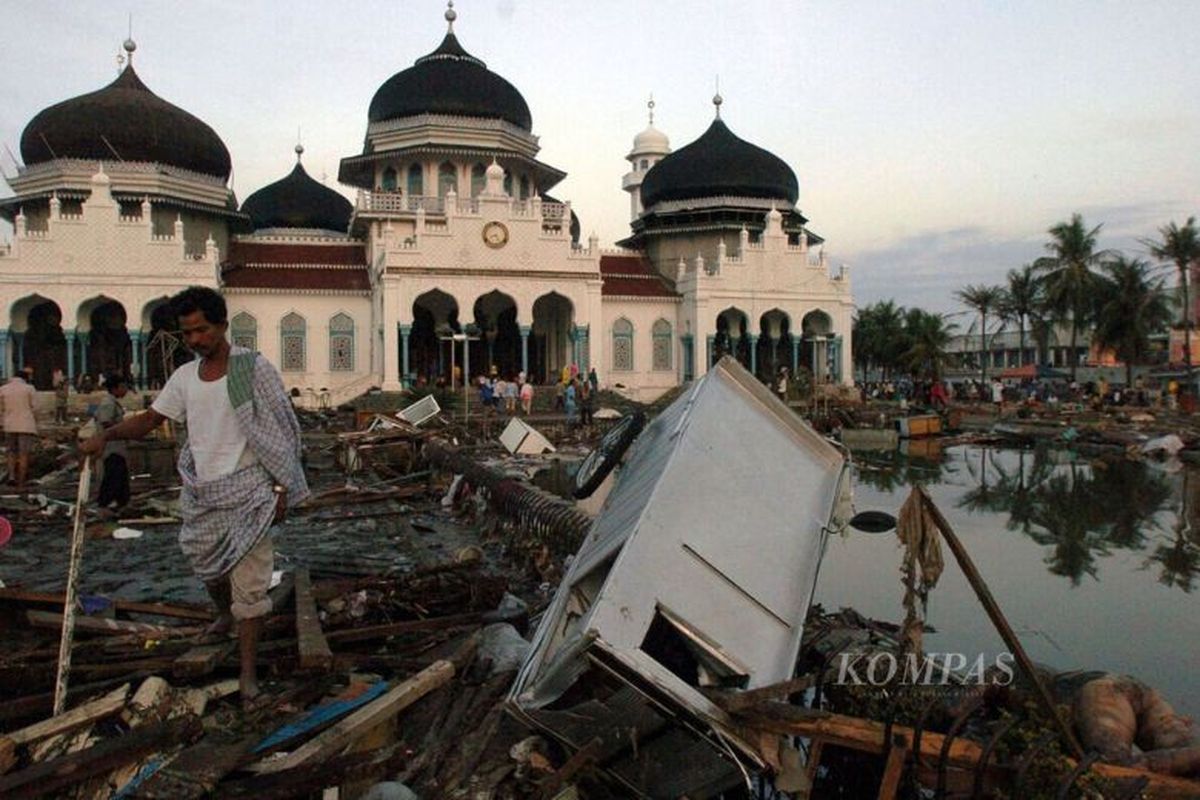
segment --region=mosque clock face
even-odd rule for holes
[[[509,236],[509,231],[505,225],[497,221],[486,223],[482,231],[482,235],[484,243],[491,248],[498,249],[503,247],[508,242]]]

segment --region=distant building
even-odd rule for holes
[[[125,42],[130,62],[112,85],[46,108],[30,121],[20,141],[24,164],[10,181],[15,196],[0,200],[0,213],[14,224],[14,240],[0,247],[0,374],[28,363],[44,388],[56,367],[71,375],[124,370],[145,386],[161,382],[184,354],[174,351],[165,299],[190,283],[221,288],[229,299],[231,340],[262,352],[279,367],[289,388],[342,401],[375,385],[390,389],[451,374],[451,362],[510,375],[523,370],[536,382],[551,382],[566,365],[596,366],[603,380],[646,400],[703,372],[729,351],[765,379],[783,365],[812,369],[821,380],[850,381],[852,295],[847,269],[832,270],[799,208],[797,177],[782,159],[735,136],[719,115],[697,140],[675,151],[653,124],[635,137],[622,187],[631,197],[631,234],[617,251],[602,250],[594,236],[581,243],[577,210],[549,194],[566,173],[541,161],[529,107],[518,90],[462,47],[453,30],[455,11],[449,9],[448,31],[438,47],[380,85],[370,104],[363,150],[342,160],[338,180],[358,190],[354,204],[306,174],[299,145],[293,171],[238,203],[228,187],[232,158],[218,134],[202,121],[152,93],[133,69],[134,42]]]

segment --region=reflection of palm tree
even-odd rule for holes
[[[959,507],[967,510],[972,513],[999,513],[1005,510],[1002,495],[988,482],[988,467],[990,463],[995,468],[995,461],[994,450],[982,446],[979,450],[979,461],[978,472],[973,466],[969,456],[966,460],[968,471],[978,482],[977,486],[965,493],[958,503]]]
[[[894,493],[913,485],[934,485],[943,483],[954,470],[946,454],[938,449],[936,458],[909,455],[898,449],[889,451],[855,451],[854,460],[858,466],[855,476],[855,482],[885,493]]]
[[[1087,482],[1077,480],[1073,470],[1071,475],[1055,475],[1047,481],[1039,492],[1039,501],[1030,516],[1031,527],[1028,534],[1036,543],[1054,548],[1044,559],[1051,573],[1069,578],[1074,586],[1079,584],[1084,574],[1097,578],[1096,556],[1109,554],[1109,543],[1101,531],[1092,509],[1093,497],[1087,489]]]
[[[1159,545],[1146,563],[1158,563],[1161,567],[1159,582],[1168,587],[1175,586],[1187,593],[1191,592],[1197,579],[1200,575],[1200,548],[1190,543],[1184,534],[1184,530],[1181,525],[1176,531],[1174,543],[1170,545]]]
[[[1144,464],[1128,461],[1103,462],[1103,468],[1093,469],[1089,489],[1094,498],[1094,515],[1105,525],[1107,540],[1115,546],[1127,549],[1142,549],[1145,545],[1147,534],[1160,526],[1156,518],[1171,500],[1171,488],[1162,474],[1148,470]]]

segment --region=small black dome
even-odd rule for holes
[[[102,89],[64,101],[44,109],[29,122],[21,137],[20,150],[26,164],[35,164],[59,158],[74,158],[112,161],[157,162],[227,179],[231,171],[230,153],[214,130],[198,118],[157,96],[144,85],[130,64],[115,81]]]
[[[448,33],[437,50],[417,60],[414,66],[392,76],[376,91],[369,108],[369,122],[376,122],[427,113],[444,114],[505,120],[526,131],[532,131],[531,113],[525,100],[512,84],[487,69],[484,63],[464,50],[453,33]]]
[[[733,134],[721,119],[716,119],[700,138],[664,157],[649,170],[642,182],[641,195],[643,206],[648,209],[658,202],[722,196],[777,199],[793,206],[798,198],[798,182],[794,172],[784,161],[768,151],[744,141]]]
[[[352,213],[352,204],[343,196],[310,177],[298,162],[289,175],[252,193],[243,203],[242,212],[249,216],[254,229],[275,228],[302,228],[346,232]]]

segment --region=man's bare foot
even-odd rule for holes
[[[263,694],[257,682],[256,678],[252,677],[241,676],[239,683],[239,689],[243,711],[250,712],[263,707],[270,698]]]

